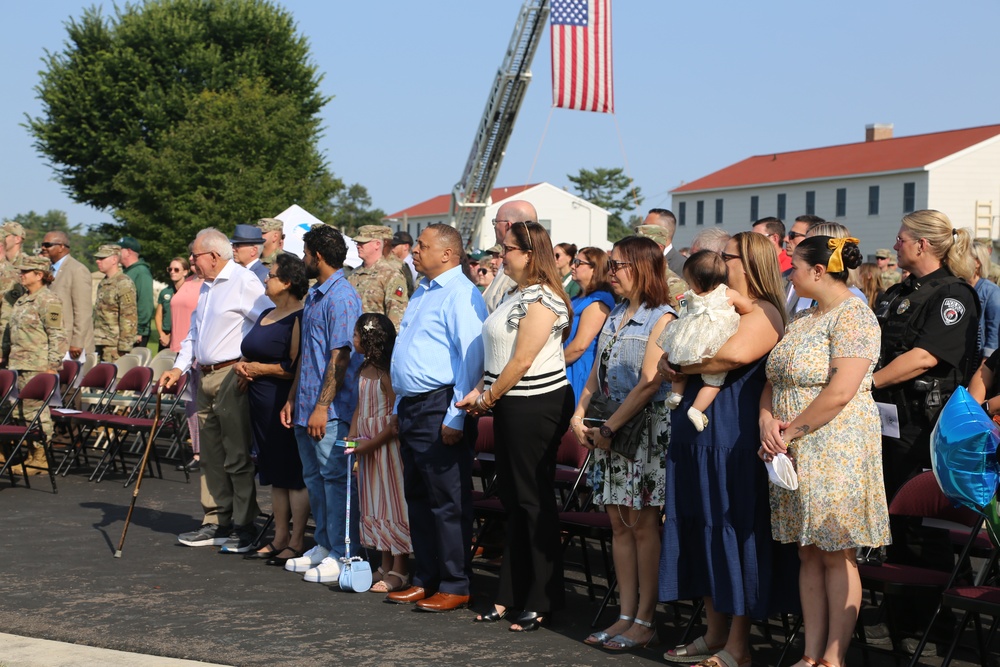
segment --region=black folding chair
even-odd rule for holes
[[[81,453],[85,462],[89,464],[84,445],[95,427],[87,419],[73,420],[78,416],[88,414],[106,414],[110,409],[114,394],[112,390],[116,380],[117,368],[111,363],[99,363],[90,369],[81,381],[78,393],[83,401],[92,404],[91,410],[81,411],[70,408],[52,408],[50,412],[55,425],[64,424],[67,428],[70,436],[70,440],[56,469],[56,473],[66,476],[71,468],[77,464]]]
[[[20,392],[15,408],[16,415],[13,423],[0,425],[0,444],[6,459],[0,471],[0,478],[5,472],[9,475],[12,487],[17,485],[13,469],[13,465],[20,465],[26,488],[31,488],[27,468],[42,469],[41,467],[27,464],[27,446],[32,443],[41,443],[46,460],[46,469],[49,475],[53,493],[57,493],[52,454],[50,444],[41,427],[42,412],[47,409],[58,389],[58,377],[54,374],[43,373],[36,376],[27,382]],[[38,401],[38,408],[29,420],[24,413],[24,401]]]

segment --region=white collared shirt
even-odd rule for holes
[[[663,253],[664,257],[673,249],[673,247],[672,242],[671,244],[664,247]]]
[[[261,312],[274,305],[264,294],[264,287],[256,275],[230,259],[213,281],[206,280],[201,286],[196,309],[192,315],[189,333],[182,343],[174,367],[183,372],[189,370],[196,359],[201,365],[209,365],[237,359],[241,356],[241,345],[244,337],[255,324]]]

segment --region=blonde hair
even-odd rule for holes
[[[956,229],[946,214],[935,210],[918,210],[902,218],[902,225],[918,239],[922,238],[928,241],[936,258],[956,276],[967,281],[971,280],[975,272],[971,253],[972,237],[966,229]]]
[[[971,255],[973,262],[974,276],[984,279],[989,279],[989,274],[991,263],[991,256],[990,247],[986,244],[976,241],[972,244]]]
[[[832,238],[851,238],[849,228],[842,224],[834,221],[826,221],[811,226],[807,231],[806,237],[819,236],[828,236]],[[849,287],[856,287],[863,290],[862,283],[862,279],[860,273],[860,269],[848,269],[848,277],[846,283]]]
[[[860,282],[858,286],[865,295],[868,300],[869,306],[874,310],[878,294],[881,292],[881,270],[876,263],[863,263],[858,270]]]
[[[781,316],[784,326],[789,322],[785,306],[781,274],[775,248],[768,237],[754,232],[739,232],[731,238],[736,241],[747,282],[748,296],[754,299],[763,299],[773,304]]]

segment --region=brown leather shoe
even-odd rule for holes
[[[389,593],[383,601],[396,604],[408,604],[424,600],[431,596],[423,587],[412,586],[406,589]]]
[[[421,600],[416,603],[416,609],[429,612],[445,612],[460,608],[464,608],[468,606],[470,599],[470,595],[461,595],[439,592],[434,595],[426,599]]]

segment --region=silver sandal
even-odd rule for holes
[[[610,639],[612,638],[612,635],[606,631],[600,631],[602,632],[593,633],[584,640],[584,643],[591,646],[601,646]],[[635,622],[633,617],[625,615],[619,615],[618,620],[632,621]]]

